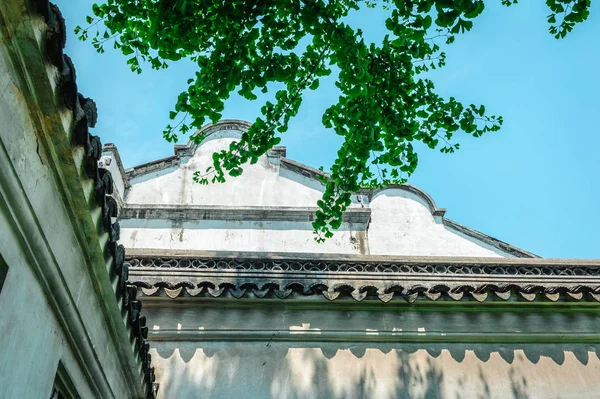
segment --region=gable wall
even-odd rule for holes
[[[321,198],[323,189],[321,184],[310,179],[296,174],[290,174],[286,177],[280,176],[279,167],[271,164],[266,156],[262,156],[256,165],[244,165],[244,172],[240,178],[227,177],[226,183],[219,184],[201,185],[193,181],[194,171],[206,172],[207,167],[212,166],[212,154],[228,147],[234,139],[230,138],[212,139],[200,146],[192,158],[182,161],[180,166],[130,179],[132,187],[128,190],[126,200],[128,204],[169,204],[247,206],[315,206],[317,200]]]
[[[253,165],[245,165],[243,174],[238,178],[228,177],[225,183],[201,185],[193,181],[194,171],[205,171],[212,163],[212,153],[225,149],[242,133],[234,129],[215,132],[196,148],[192,156],[180,156],[179,160],[168,163],[147,173],[133,174],[125,198],[125,205],[161,205],[176,206],[181,209],[181,216],[174,219],[165,218],[160,220],[121,219],[121,242],[128,248],[137,248],[194,250],[327,253],[420,256],[450,256],[513,257],[510,253],[468,236],[461,234],[446,226],[441,216],[433,216],[432,203],[415,193],[398,188],[387,188],[375,194],[370,203],[366,195],[353,195],[351,208],[371,210],[371,218],[362,225],[344,223],[332,238],[321,244],[316,242],[310,220],[299,222],[284,218],[276,220],[247,220],[242,218],[230,220],[203,220],[185,216],[185,207],[206,206],[235,207],[310,207],[314,209],[324,190],[322,183],[309,173],[304,174],[281,165],[280,158],[264,155]]]
[[[480,241],[458,234],[445,226],[441,216],[434,216],[425,201],[414,194],[401,189],[391,188],[382,191],[375,195],[370,205],[372,212],[371,220],[368,233],[370,254],[379,255],[451,256],[511,257],[511,255]]]

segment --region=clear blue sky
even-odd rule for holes
[[[489,0],[483,15],[476,20],[472,31],[459,37],[447,50],[447,66],[431,75],[439,93],[447,97],[452,95],[464,103],[484,104],[490,113],[504,116],[505,122],[501,131],[476,139],[460,135],[461,150],[454,154],[446,155],[424,148],[419,153],[419,166],[409,182],[428,192],[439,206],[448,209],[446,217],[544,257],[600,258],[600,155],[599,116],[600,112],[600,7],[593,1],[590,18],[562,40],[556,40],[548,33],[545,18],[549,12],[542,1],[526,1],[508,8],[500,5],[500,0]],[[131,73],[122,55],[108,46],[105,54],[97,54],[89,42],[79,42],[73,33],[75,25],[85,25],[93,0],[55,0],[64,14],[69,32],[66,51],[75,63],[79,91],[95,100],[99,110],[99,120],[95,131],[104,141],[117,144],[126,168],[173,154],[172,145],[163,140],[162,133],[177,96],[196,71],[191,64],[175,64],[166,70],[154,71],[148,68],[140,75]],[[282,142],[288,149],[288,157],[314,167],[331,166],[341,139],[321,126],[321,113],[337,96],[331,80],[322,84],[320,90],[306,94],[300,113],[293,121]],[[368,40],[376,41],[384,32],[385,16],[381,11],[370,11],[350,16],[351,23],[364,29]],[[254,121],[262,104],[231,97],[222,117]]]

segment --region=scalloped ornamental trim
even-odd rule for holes
[[[535,259],[520,263],[516,260],[507,261],[495,261],[491,258],[471,261],[453,262],[447,260],[405,261],[328,260],[239,258],[217,257],[212,258],[176,257],[166,258],[141,256],[132,258],[127,261],[130,267],[130,282],[140,288],[144,295],[156,295],[174,298],[182,296],[232,297],[237,298],[252,296],[259,298],[295,298],[299,296],[322,295],[331,301],[341,297],[350,297],[357,301],[376,299],[386,302],[396,299],[403,299],[410,303],[420,299],[438,300],[443,299],[461,300],[468,299],[480,302],[496,298],[506,301],[515,296],[527,301],[545,299],[553,302],[564,300],[600,301],[600,262],[590,261],[547,261]]]

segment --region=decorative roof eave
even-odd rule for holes
[[[144,295],[160,295],[172,298],[182,296],[243,297],[254,296],[260,298],[293,298],[310,295],[322,295],[330,301],[346,295],[356,300],[378,299],[386,303],[394,299],[403,299],[411,303],[419,299],[437,300],[441,299],[485,301],[495,299],[506,300],[518,298],[528,301],[547,300],[555,302],[561,300],[600,301],[600,261],[591,260],[489,258],[415,257],[313,254],[260,254],[227,252],[130,250],[127,262],[130,266],[130,282],[139,287]]]
[[[112,143],[105,143],[102,149],[103,152],[110,152],[115,159],[125,187],[127,190],[130,186],[128,179],[126,178],[126,174],[120,155],[116,146]]]

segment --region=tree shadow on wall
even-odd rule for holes
[[[347,346],[343,349],[322,350],[311,344],[293,346],[282,342],[223,342],[219,343],[179,342],[156,342],[158,353],[153,350],[153,361],[158,370],[158,377],[161,384],[159,398],[214,398],[227,397],[292,399],[309,398],[398,398],[421,399],[472,398],[476,399],[507,398],[521,399],[558,396],[540,396],[540,392],[531,389],[527,376],[521,373],[521,367],[537,367],[520,353],[515,356],[515,364],[509,364],[496,355],[490,364],[479,359],[470,351],[460,364],[445,350],[439,350],[439,344],[428,350],[421,346],[421,350],[376,349],[363,345]],[[429,352],[440,353],[437,358]]]

